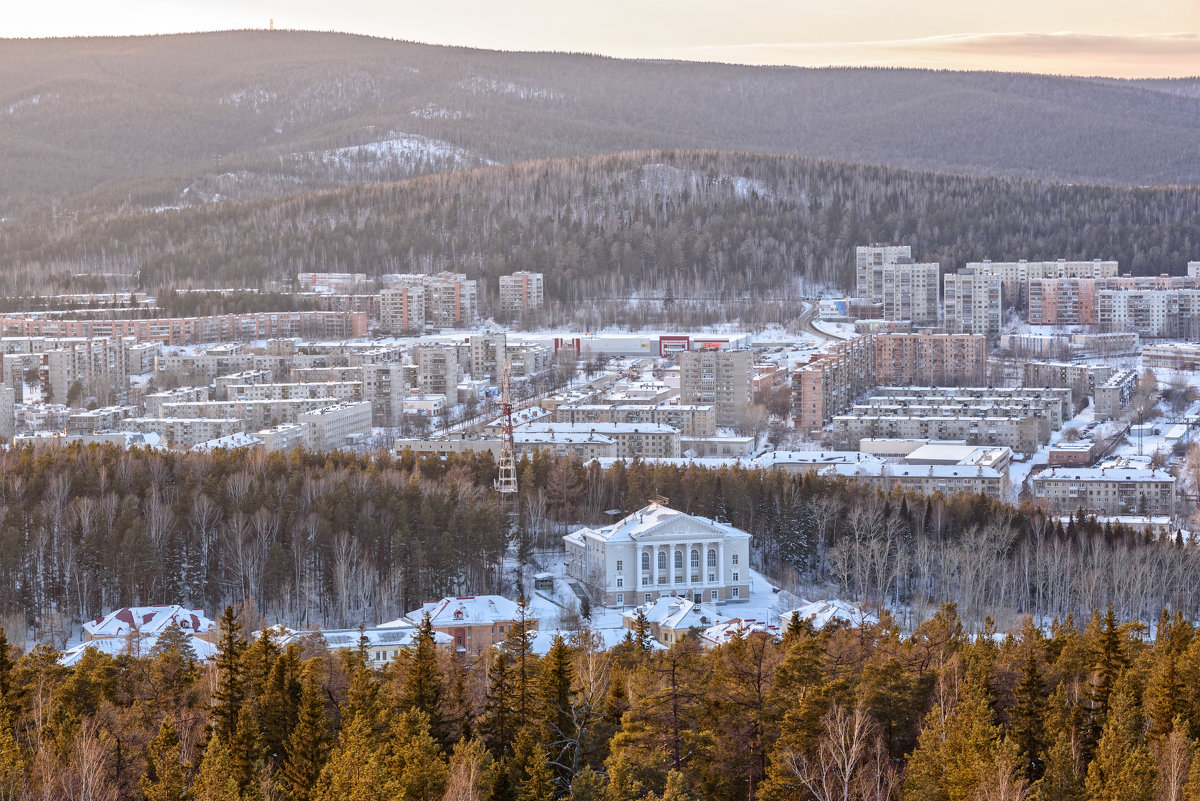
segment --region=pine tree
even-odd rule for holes
[[[9,698],[13,665],[11,647],[7,639],[5,627],[0,627],[0,702]]]
[[[208,741],[196,780],[191,790],[191,798],[195,801],[240,801],[236,778],[231,774],[228,746],[213,732]]]
[[[296,725],[290,736],[285,750],[286,756],[280,775],[280,789],[288,801],[309,801],[326,758],[329,738],[326,722],[326,712],[317,678],[315,662],[310,662],[305,669],[301,698]]]
[[[25,794],[25,766],[20,747],[13,736],[12,719],[7,704],[2,696],[0,696],[0,801],[19,801]]]
[[[496,797],[494,793],[499,769],[484,745],[477,739],[467,740],[463,739],[456,743],[449,764],[445,801],[474,801]]]
[[[401,691],[401,708],[420,711],[428,719],[431,732],[441,742],[447,742],[448,733],[443,714],[443,683],[430,616],[426,613],[418,630],[412,655]]]
[[[1142,717],[1130,693],[1118,687],[1111,695],[1108,713],[1094,757],[1088,768],[1085,784],[1088,801],[1152,801],[1155,789],[1155,772],[1144,738]]]
[[[565,786],[569,777],[569,769],[572,763],[569,755],[572,747],[577,743],[572,702],[573,667],[571,649],[560,634],[554,634],[551,647],[541,662],[539,717],[544,730],[542,739],[549,747],[557,779]]]
[[[492,654],[492,663],[488,670],[488,685],[485,697],[483,713],[478,723],[480,733],[493,753],[501,757],[509,747],[516,730],[516,717],[513,711],[513,684],[510,655],[504,650],[496,649]]]
[[[345,799],[381,799],[385,799],[388,777],[384,774],[374,742],[375,737],[364,717],[354,717],[347,720],[340,733],[338,744],[332,750],[322,769],[312,797],[313,801],[341,801]]]
[[[1082,778],[1079,774],[1078,759],[1071,745],[1068,732],[1064,729],[1058,735],[1046,753],[1043,775],[1032,787],[1031,798],[1035,801],[1081,801],[1084,797],[1084,790]]]
[[[140,779],[140,788],[146,801],[184,801],[187,797],[187,785],[182,762],[180,741],[176,730],[169,717],[164,716],[158,734],[147,746],[147,774]],[[0,799],[5,798],[0,792]]]
[[[592,770],[590,766],[586,765],[574,775],[571,783],[569,797],[570,801],[604,801],[605,795],[605,785],[602,775]]]
[[[624,753],[615,752],[606,761],[605,766],[608,778],[604,793],[604,801],[636,801],[642,797],[643,793],[642,785],[635,777],[633,764]]]
[[[228,743],[235,733],[240,709],[245,696],[241,665],[241,656],[246,646],[240,635],[241,626],[231,605],[227,607],[220,621],[221,634],[216,657],[217,687],[213,694],[213,704],[210,719],[210,726],[223,743]]]
[[[1100,633],[1096,660],[1097,680],[1092,692],[1093,718],[1093,741],[1098,737],[1109,709],[1109,699],[1124,666],[1119,631],[1116,624],[1114,610],[1109,602]]]
[[[519,732],[513,744],[513,749],[506,768],[509,786],[516,788],[515,801],[553,801],[553,775],[547,762],[545,750],[534,734],[532,727],[526,727]]]
[[[271,766],[276,767],[283,761],[287,741],[295,725],[302,692],[300,655],[299,647],[293,643],[278,657],[270,673],[262,694],[257,701],[259,717],[261,721],[262,751]]]
[[[230,774],[235,778],[239,791],[244,791],[256,778],[262,766],[262,744],[259,724],[254,712],[252,703],[243,704],[239,714],[237,727],[229,745]]]
[[[448,776],[448,769],[439,745],[431,733],[428,720],[424,713],[414,710],[398,716],[393,722],[389,747],[383,761],[384,772],[389,778],[389,797],[406,799],[406,801],[440,801],[445,793]]]

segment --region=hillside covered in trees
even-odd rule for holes
[[[1031,507],[1013,508],[976,496],[885,495],[854,483],[774,471],[618,464],[609,470],[541,455],[519,462],[522,513],[515,534],[491,486],[497,471],[490,455],[450,458],[223,452],[207,455],[73,448],[35,453],[29,448],[0,453],[0,610],[14,639],[63,643],[78,624],[104,611],[130,605],[177,603],[210,609],[251,602],[272,620],[295,626],[351,626],[388,620],[442,596],[516,591],[516,561],[529,565],[541,553],[558,553],[565,524],[603,522],[614,508],[631,514],[659,495],[684,512],[728,520],[751,534],[751,563],[756,569],[801,594],[845,598],[872,606],[890,606],[911,629],[944,602],[954,602],[972,631],[990,619],[1006,626],[1025,613],[1043,619],[1085,616],[1110,601],[1120,619],[1151,625],[1163,608],[1191,610],[1200,605],[1200,551],[1170,537],[1150,541],[1124,528],[1078,517],[1065,525]]]
[[[174,206],[301,191],[354,182],[374,182],[472,166],[668,147],[766,152],[952,172],[1136,185],[1200,183],[1200,154],[1194,146],[1200,123],[1200,100],[1187,82],[1129,82],[1015,74],[866,69],[806,69],[613,59],[580,54],[508,53],[426,45],[342,34],[292,31],[234,31],[153,37],[0,40],[0,156],[6,176],[0,191],[0,219],[28,211],[42,218],[81,206]]]
[[[967,636],[952,606],[946,606],[908,637],[889,618],[857,628],[791,623],[781,641],[758,632],[706,650],[694,636],[657,650],[637,624],[623,642],[605,652],[588,629],[537,648],[527,619],[512,624],[503,644],[478,655],[439,649],[428,624],[398,658],[380,666],[363,648],[328,654],[318,636],[281,648],[268,630],[248,641],[232,608],[225,611],[215,662],[199,665],[182,630],[168,631],[147,655],[110,657],[91,649],[72,669],[58,666],[54,650],[42,646],[16,660],[0,633],[0,797],[10,801],[41,799],[144,799],[148,801],[443,801],[971,801],[976,798],[1015,801],[1187,801],[1200,792],[1200,756],[1191,733],[1200,725],[1200,697],[1190,689],[1200,680],[1200,636],[1182,616],[1163,613],[1152,638],[1143,626],[1119,626],[1111,611],[1057,621],[1048,633],[1026,622],[1007,635]]]
[[[547,298],[559,302],[563,313],[591,314],[596,299],[647,296],[704,297],[729,303],[750,296],[756,309],[770,311],[763,301],[798,296],[802,279],[824,285],[852,287],[854,245],[876,241],[909,242],[920,259],[939,261],[950,271],[973,259],[1113,258],[1134,274],[1180,273],[1187,261],[1200,258],[1200,189],[1097,187],[907,171],[776,156],[704,152],[654,151],[493,167],[261,201],[231,202],[172,212],[63,217],[53,224],[11,222],[0,226],[0,286],[19,294],[67,289],[76,273],[140,271],[145,288],[193,284],[257,287],[307,270],[382,273],[452,269],[484,280],[484,289],[494,291],[497,276],[522,269],[545,273]]]

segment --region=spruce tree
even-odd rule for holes
[[[187,784],[181,757],[181,746],[177,732],[168,715],[163,717],[158,734],[147,746],[147,774],[140,779],[140,788],[146,801],[184,801],[187,797]],[[0,791],[0,799],[5,799],[4,795]]]
[[[13,666],[11,648],[6,635],[6,631],[4,627],[0,627],[0,702],[8,699],[11,686],[11,681]]]
[[[209,738],[198,774],[191,790],[191,798],[195,801],[240,801],[237,782],[230,770],[230,760],[227,746],[214,731]]]
[[[1155,784],[1155,772],[1145,740],[1142,716],[1131,694],[1123,688],[1117,688],[1111,695],[1108,713],[1094,757],[1088,767],[1085,784],[1088,801],[1150,801],[1154,798]]]
[[[1037,659],[1036,641],[1029,641],[1027,632],[1026,643],[1026,656],[1021,680],[1015,689],[1015,700],[1008,737],[1017,749],[1021,762],[1022,773],[1027,781],[1034,782],[1041,778],[1044,771],[1043,750],[1044,723],[1043,718],[1045,702],[1041,676],[1041,669]]]
[[[284,758],[285,746],[295,724],[302,693],[300,653],[298,646],[293,643],[278,657],[270,673],[262,694],[257,701],[258,713],[261,724],[262,748],[264,756],[273,768],[279,766]]]
[[[262,766],[262,744],[260,728],[252,704],[245,703],[239,713],[237,727],[229,745],[230,773],[235,778],[240,792],[244,791],[256,778]]]
[[[553,763],[557,766],[555,772],[559,781],[565,785],[569,777],[569,768],[573,761],[569,757],[577,736],[572,705],[573,666],[571,649],[560,634],[554,634],[551,647],[541,662],[539,716],[544,730],[543,739],[550,749]]]
[[[305,669],[296,725],[290,736],[285,749],[286,756],[280,775],[280,789],[288,801],[309,801],[323,766],[328,752],[329,737],[326,721],[326,711],[316,673],[317,668],[315,662],[310,662]]]
[[[431,733],[428,719],[423,712],[415,710],[399,715],[392,723],[389,745],[384,760],[384,772],[389,778],[390,797],[412,801],[440,801],[445,793],[448,776],[448,770],[441,748]]]
[[[401,708],[420,711],[428,718],[431,731],[440,742],[446,742],[448,735],[443,713],[443,681],[438,662],[438,656],[430,617],[426,613],[418,630],[412,655],[401,691]]]
[[[586,765],[576,773],[571,782],[569,797],[570,801],[604,801],[605,795],[605,785],[602,775],[597,773],[590,766]]]
[[[241,623],[237,619],[232,606],[227,606],[220,622],[221,633],[216,658],[217,686],[213,694],[210,727],[224,743],[228,743],[236,731],[238,716],[245,694],[241,663],[241,656],[245,648],[244,640],[240,637]]]
[[[488,685],[485,697],[483,713],[478,723],[480,733],[495,756],[500,757],[508,750],[516,729],[516,720],[513,708],[513,683],[510,656],[504,649],[496,649],[492,654],[492,663],[488,670]]]

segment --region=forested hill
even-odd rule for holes
[[[6,167],[0,194],[0,218],[32,205],[111,201],[152,188],[158,205],[184,205],[221,196],[276,194],[358,181],[387,180],[492,161],[501,163],[662,147],[749,150],[944,171],[1142,185],[1200,183],[1200,98],[1175,86],[1012,74],[863,69],[801,69],[613,59],[577,54],[509,53],[434,46],[331,33],[244,31],[155,37],[0,41],[0,160]]]
[[[527,163],[427,176],[384,185],[363,185],[278,199],[210,204],[187,210],[59,220],[50,227],[32,223],[0,225],[0,289],[23,293],[65,289],[73,272],[140,272],[147,289],[191,283],[256,287],[307,270],[359,271],[374,274],[451,268],[495,285],[497,276],[522,268],[545,272],[548,297],[567,305],[639,293],[718,298],[781,297],[799,288],[797,278],[850,286],[854,245],[875,241],[909,242],[922,259],[938,260],[950,271],[977,259],[1113,258],[1135,274],[1179,273],[1188,260],[1200,257],[1200,188],[1131,188],[1051,184],[1012,179],[957,176],[775,156],[702,152],[658,151]]]

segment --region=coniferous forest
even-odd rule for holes
[[[1056,620],[1047,633],[1027,622],[1003,637],[989,627],[969,637],[953,605],[946,605],[906,637],[888,615],[861,627],[789,625],[780,642],[759,632],[707,650],[691,637],[660,649],[637,624],[620,645],[602,652],[587,628],[536,655],[527,623],[514,623],[502,645],[476,656],[440,649],[427,622],[403,657],[378,669],[360,647],[330,654],[317,639],[280,647],[269,630],[248,637],[232,607],[223,616],[216,660],[200,665],[181,630],[168,631],[149,654],[114,658],[90,650],[72,669],[62,668],[47,645],[16,659],[5,641],[0,647],[0,799],[292,800],[491,799],[506,801],[681,799],[863,799],[1012,799],[1144,801],[1197,798],[1200,766],[1192,733],[1200,723],[1200,703],[1192,689],[1200,678],[1200,637],[1182,615],[1163,612],[1151,639],[1142,623],[1119,625],[1112,610]]]

